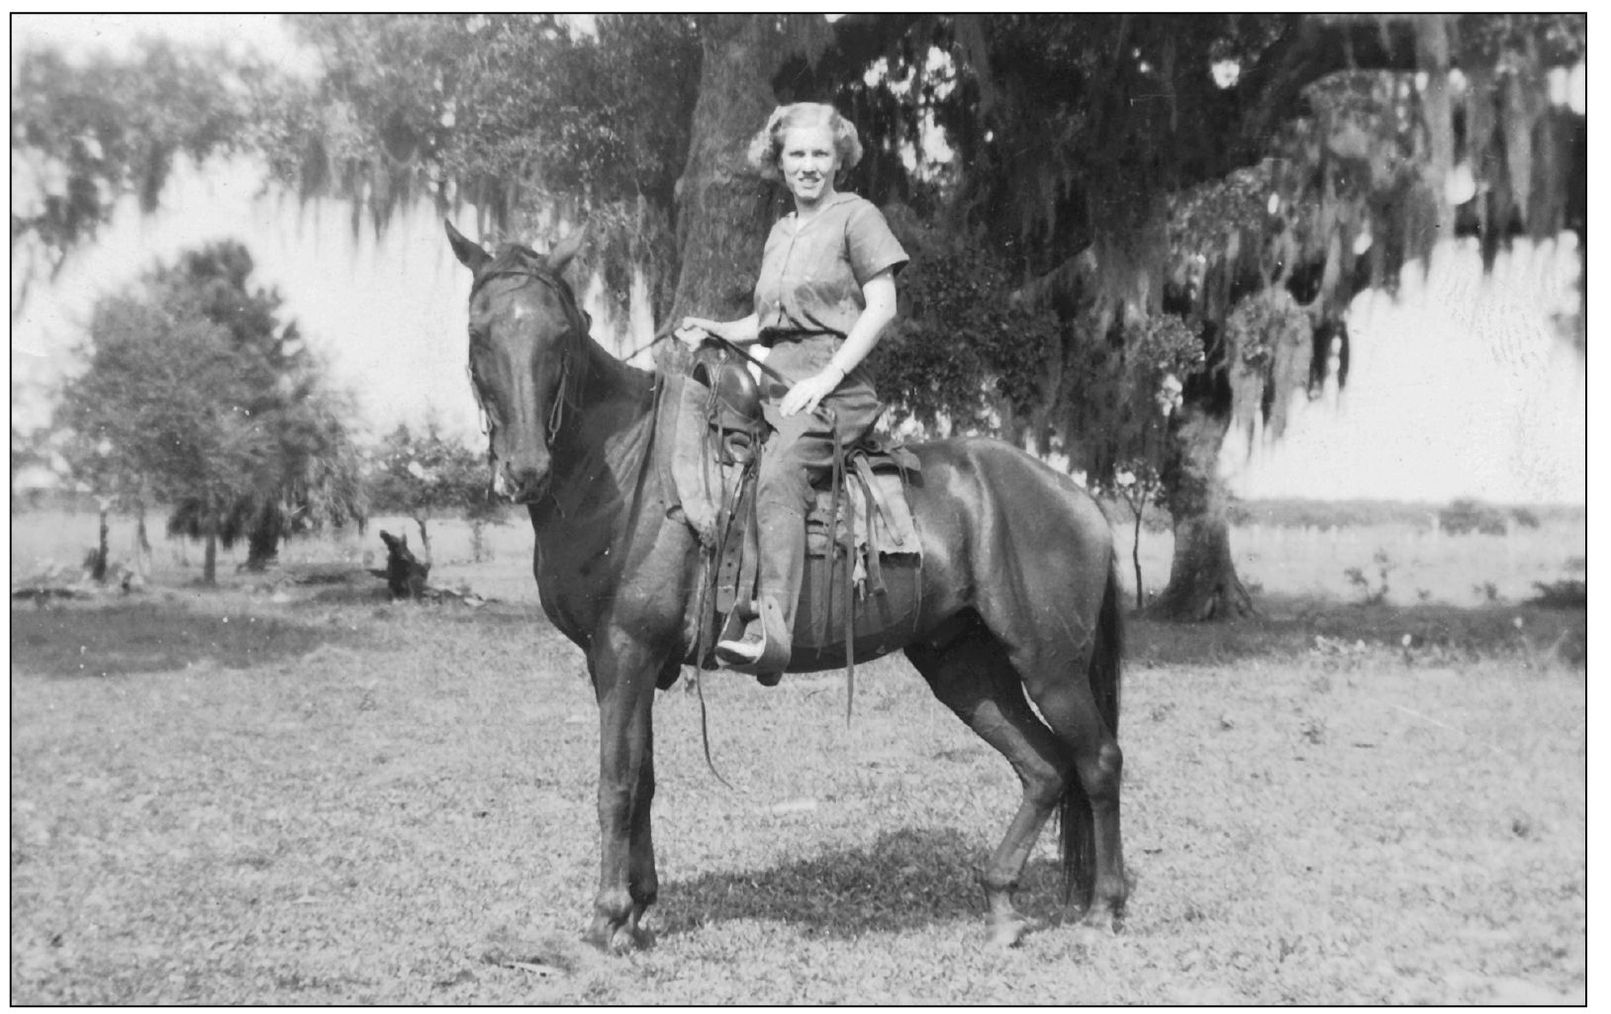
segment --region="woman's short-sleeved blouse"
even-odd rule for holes
[[[855,194],[839,193],[802,225],[793,213],[776,223],[767,240],[754,297],[761,334],[769,332],[830,332],[846,336],[866,306],[862,288],[867,281],[891,267],[898,271],[910,259],[876,206]]]

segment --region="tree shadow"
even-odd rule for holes
[[[661,937],[692,932],[709,923],[749,919],[784,922],[804,928],[807,933],[837,938],[854,938],[869,932],[897,932],[940,923],[962,922],[984,924],[986,907],[974,868],[989,856],[986,843],[944,828],[907,828],[883,834],[870,848],[833,850],[769,869],[706,874],[689,881],[672,881],[662,884],[662,906],[655,911]],[[1062,920],[1060,878],[1056,862],[1043,858],[1030,860],[1015,900],[1024,913],[1055,923]]]
[[[1540,602],[1486,604],[1470,607],[1433,603],[1411,605],[1348,603],[1322,597],[1265,594],[1256,599],[1259,616],[1228,623],[1177,623],[1132,614],[1128,619],[1127,660],[1155,664],[1212,664],[1259,656],[1304,654],[1329,641],[1411,651],[1412,658],[1430,651],[1451,659],[1472,659],[1511,654],[1529,657],[1542,649],[1553,649],[1559,662],[1581,665],[1586,653],[1587,610],[1552,608]]]
[[[178,670],[205,659],[229,669],[244,669],[306,654],[318,645],[353,638],[352,632],[327,624],[318,626],[244,612],[230,613],[195,612],[175,603],[122,603],[11,611],[11,663],[14,670],[60,677],[124,675]]]

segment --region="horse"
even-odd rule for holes
[[[469,368],[488,434],[495,488],[527,507],[536,539],[533,568],[543,612],[583,653],[598,705],[600,763],[597,796],[602,868],[586,940],[602,949],[621,953],[645,945],[643,918],[659,893],[650,815],[655,789],[652,712],[657,687],[670,687],[697,652],[685,620],[697,598],[698,534],[670,508],[676,494],[656,466],[656,392],[664,377],[623,363],[589,337],[589,320],[562,273],[581,245],[581,229],[541,255],[525,245],[505,243],[494,253],[465,238],[447,221],[447,235],[457,259],[473,273],[469,299]],[[1122,627],[1113,535],[1097,504],[1068,477],[1008,443],[982,437],[909,444],[920,464],[907,491],[922,547],[919,606],[903,651],[938,699],[1010,762],[1021,782],[1021,800],[1002,840],[976,874],[984,891],[991,944],[1010,947],[1041,923],[1020,913],[1012,900],[1033,845],[1054,811],[1060,818],[1064,904],[1083,911],[1081,924],[1116,931],[1127,896],[1120,832],[1121,751],[1117,741]]]

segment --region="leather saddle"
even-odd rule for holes
[[[691,622],[701,668],[716,668],[709,652],[719,629],[730,635],[740,629],[756,588],[759,554],[755,501],[758,467],[769,429],[761,412],[761,389],[745,363],[726,351],[708,346],[696,353],[689,375],[668,389],[660,421],[674,432],[668,465],[677,503],[668,509],[680,512],[699,535],[707,554]],[[863,611],[851,603],[889,595],[887,557],[900,554],[906,594],[894,597],[907,600],[915,590],[921,547],[905,489],[920,464],[910,451],[871,437],[846,447],[829,480],[815,490],[817,500],[807,516],[807,582],[796,615],[796,644],[829,642],[830,586],[841,586],[839,609],[849,640],[862,641]]]

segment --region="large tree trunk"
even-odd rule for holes
[[[1181,407],[1163,474],[1167,503],[1174,520],[1175,545],[1169,582],[1150,610],[1159,618],[1188,621],[1229,620],[1253,614],[1254,610],[1250,595],[1237,576],[1229,544],[1228,492],[1217,471],[1217,456],[1229,425],[1228,417],[1214,413],[1190,399]]]
[[[686,167],[677,184],[677,239],[680,267],[670,319],[690,314],[725,320],[741,318],[751,313],[753,292],[767,231],[786,206],[782,189],[759,176],[747,163],[748,146],[777,104],[771,83],[789,52],[787,27],[779,28],[784,17],[735,14],[706,15],[702,23],[702,67]],[[659,345],[675,355],[676,342]]]

